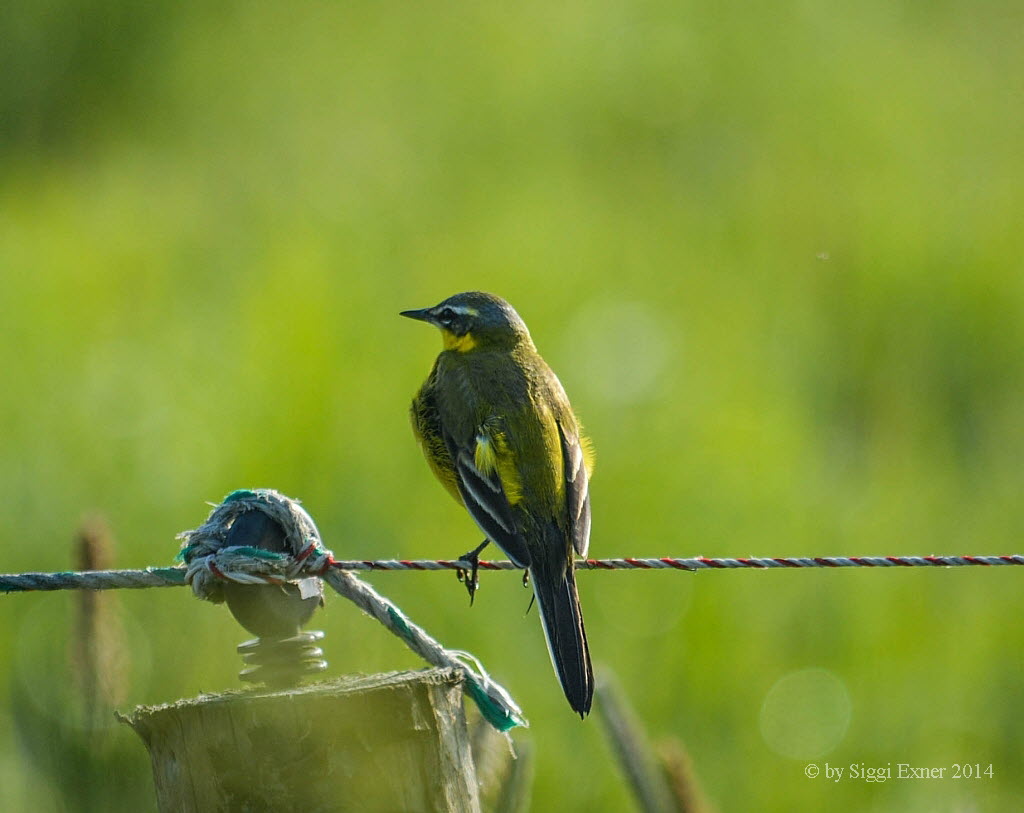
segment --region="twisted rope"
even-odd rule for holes
[[[229,581],[244,584],[281,584],[322,572],[333,558],[330,552],[323,547],[319,532],[312,518],[298,502],[270,489],[234,491],[211,511],[205,522],[198,528],[180,533],[177,538],[184,541],[178,556],[187,566],[185,580],[197,597],[216,603],[223,602],[223,583]],[[250,511],[259,511],[269,516],[284,533],[284,540],[291,557],[248,546],[227,546],[228,533],[237,518]],[[305,587],[322,593],[322,586],[317,583]]]
[[[735,569],[877,567],[948,567],[1024,565],[1024,555],[970,556],[897,556],[875,557],[835,557],[713,558],[703,557],[681,558],[623,558],[575,560],[574,565],[577,570],[643,570],[666,569],[695,571],[705,569]],[[470,563],[460,560],[392,560],[333,560],[330,567],[345,570],[420,571],[469,569]],[[520,568],[508,560],[492,561],[481,560],[478,568],[482,570],[515,570]]]
[[[0,575],[0,593],[5,593],[78,589],[104,590],[109,589],[130,589],[185,586],[186,569],[182,567],[164,567],[139,570],[76,571],[60,572],[33,572]]]
[[[576,560],[576,570],[682,570],[686,571],[744,569],[933,567],[1005,566],[1024,565],[1024,555],[975,555],[965,556],[813,557],[741,558],[625,558]],[[48,572],[30,572],[18,574],[0,574],[0,593],[65,590],[70,589],[133,589],[157,587],[180,587],[186,584],[187,568],[178,566],[127,570]],[[460,560],[332,560],[327,563],[327,571],[418,571],[469,570],[470,563]],[[229,558],[239,553],[236,563],[220,574],[224,579],[241,583],[278,584],[289,580],[287,566],[275,574],[260,575],[247,563],[247,553],[255,552],[263,558],[268,552],[252,548],[224,548],[220,555]],[[521,569],[508,560],[489,561],[481,560],[478,569],[496,571]]]

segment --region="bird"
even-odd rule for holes
[[[525,323],[508,301],[485,292],[465,292],[451,296],[433,307],[402,311],[400,315],[434,325],[441,330],[443,348],[409,410],[414,433],[434,475],[469,514],[486,537],[481,545],[461,558],[474,565],[466,583],[473,597],[478,553],[491,541],[517,566],[526,569],[539,610],[551,660],[570,707],[584,719],[591,709],[594,681],[589,648],[576,584],[573,552],[584,558],[588,552],[591,526],[589,483],[593,462],[592,444],[583,433],[560,381],[538,352]]]

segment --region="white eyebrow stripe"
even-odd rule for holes
[[[480,312],[476,309],[468,306],[456,305],[446,305],[445,307],[460,315],[467,316],[478,316]]]

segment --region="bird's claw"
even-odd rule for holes
[[[458,561],[468,562],[471,566],[468,570],[460,567],[455,570],[459,581],[464,583],[470,598],[470,604],[473,605],[476,591],[479,587],[478,571],[479,563],[479,553],[487,542],[475,549],[460,556]]]
[[[472,567],[468,570],[458,568],[456,572],[458,580],[464,583],[470,598],[470,604],[473,605],[476,591],[479,586],[479,580],[477,574],[478,566],[474,556]],[[470,558],[464,555],[460,559],[465,561]]]

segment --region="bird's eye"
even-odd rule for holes
[[[455,318],[455,312],[451,308],[445,307],[439,314],[439,319],[446,323],[451,323]]]

